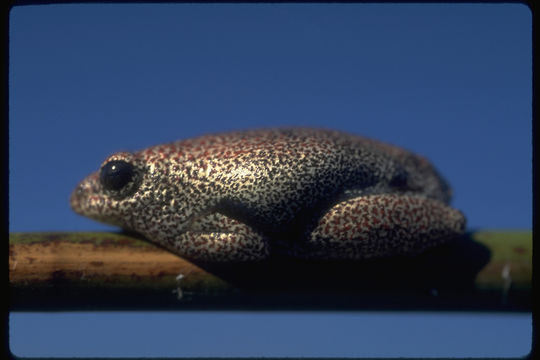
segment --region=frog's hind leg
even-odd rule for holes
[[[457,210],[453,209],[441,202],[418,195],[390,194],[380,194],[357,197],[338,203],[322,216],[308,237],[307,246],[301,257],[320,259],[361,259],[399,255],[415,255],[429,248],[461,235],[465,229],[465,219],[462,213]]]
[[[181,254],[188,258],[202,262],[221,263],[247,262],[265,259],[269,254],[268,241],[263,235],[255,231],[248,225],[220,213],[212,213],[194,219],[190,225],[188,230],[175,238],[168,241],[169,247],[173,252]]]

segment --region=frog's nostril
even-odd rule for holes
[[[70,198],[70,205],[72,209],[76,211],[77,208],[80,201],[80,196],[79,189],[77,189],[71,193]]]
[[[88,186],[85,186],[85,183],[80,183],[73,191],[70,196],[70,205],[73,210],[77,212],[81,207],[81,205],[87,193]]]

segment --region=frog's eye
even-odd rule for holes
[[[100,181],[103,187],[107,190],[118,191],[125,187],[134,177],[135,173],[133,165],[127,162],[120,160],[115,160],[107,163],[101,168],[100,177]]]

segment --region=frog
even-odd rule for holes
[[[282,127],[231,131],[197,136],[151,147],[138,151],[121,151],[108,156],[96,171],[87,176],[77,185],[70,198],[71,208],[80,215],[139,234],[149,241],[192,262],[226,264],[262,261],[273,258],[331,261],[358,261],[399,256],[414,256],[464,235],[467,220],[462,212],[449,206],[453,193],[448,183],[425,157],[394,145],[360,135],[331,129],[302,127]]]

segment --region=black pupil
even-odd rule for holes
[[[105,189],[112,190],[120,190],[127,184],[131,181],[134,175],[134,170],[132,165],[124,161],[117,160],[109,162],[102,167],[100,175],[100,180]]]

